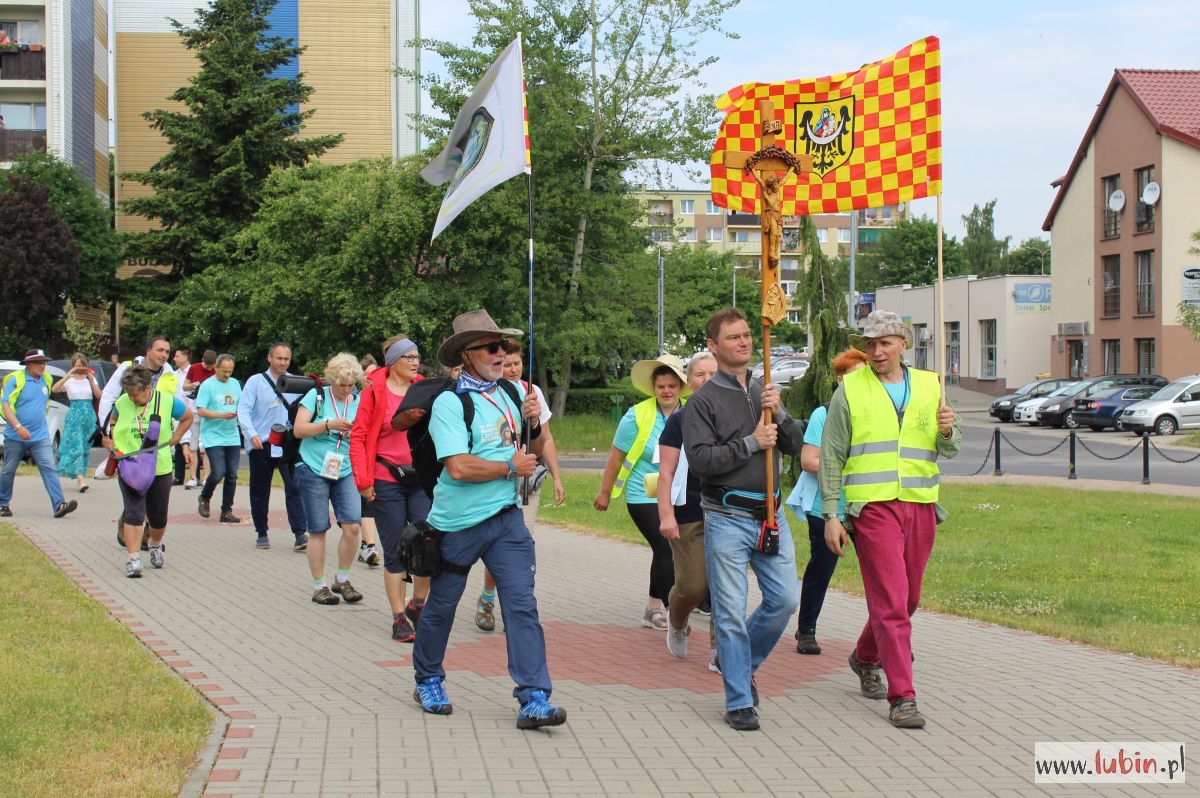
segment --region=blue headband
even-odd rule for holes
[[[408,338],[402,338],[390,346],[385,353],[384,359],[386,367],[391,367],[396,361],[409,352],[417,349],[417,345]]]

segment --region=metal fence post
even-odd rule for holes
[[[994,430],[994,439],[993,444],[995,455],[995,462],[993,476],[1002,476],[1001,461],[1001,432],[998,426]]]
[[[1150,484],[1149,463],[1150,441],[1148,432],[1143,432],[1142,437],[1142,463],[1143,467],[1142,484]]]
[[[1076,468],[1076,431],[1072,428],[1069,432],[1069,468],[1068,479],[1073,480],[1077,479]]]

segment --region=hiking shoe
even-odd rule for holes
[[[61,518],[77,509],[78,505],[76,500],[58,502],[54,510],[53,517],[56,518]]]
[[[270,549],[269,537],[266,535],[258,535],[255,546],[258,549],[263,550]]]
[[[690,627],[685,625],[684,629],[677,629],[672,626],[668,615],[668,628],[666,636],[666,642],[667,648],[672,655],[681,659],[686,656],[688,648],[688,636],[690,633]]]
[[[425,712],[433,714],[448,715],[452,713],[453,707],[442,686],[442,679],[438,677],[431,677],[417,682],[413,695],[414,700],[419,703]]]
[[[342,599],[347,603],[355,603],[362,600],[363,594],[355,589],[348,580],[344,582],[335,582],[332,588],[333,592],[341,595]]]
[[[719,658],[719,650],[713,649],[711,653],[707,668],[711,672],[718,673],[718,674],[722,673]]]
[[[807,655],[820,655],[821,649],[816,640],[815,633],[804,633],[797,631],[795,635],[797,642],[796,650],[798,654]]]
[[[295,539],[293,548],[294,552],[306,552],[309,539],[308,533],[302,533],[295,536]]]
[[[849,658],[849,664],[852,670],[860,679],[860,689],[863,696],[872,699],[886,699],[887,689],[882,678],[882,669],[879,665],[871,666],[863,663],[857,658],[856,653],[852,651]]]
[[[485,600],[483,593],[478,600],[475,621],[476,626],[481,630],[487,632],[494,631],[495,625],[494,608],[495,604],[494,600]]]
[[[743,731],[758,730],[760,727],[759,719],[753,707],[748,707],[726,712],[724,718],[726,723],[733,729],[737,731]]]
[[[523,730],[560,725],[565,723],[567,714],[565,709],[550,704],[544,691],[536,690],[531,692],[529,701],[521,706],[518,715],[516,727]]]
[[[340,601],[339,597],[332,593],[327,585],[324,585],[318,589],[315,589],[312,594],[312,602],[324,605],[337,605]]]
[[[918,709],[915,700],[901,700],[890,706],[889,720],[894,727],[911,729],[922,728],[926,725],[925,719]]]
[[[190,479],[184,484],[185,490],[190,490],[195,488],[199,485],[198,481],[194,478]]]
[[[399,642],[412,643],[415,639],[415,630],[405,615],[403,613],[394,619],[392,627],[392,640]]]
[[[162,569],[165,563],[164,549],[161,545],[150,547],[149,552],[151,566],[156,569]]]
[[[12,517],[13,513],[8,505],[0,506],[0,517]]]
[[[419,627],[419,622],[420,616],[425,604],[424,600],[419,602],[410,599],[404,611],[404,615],[409,621],[414,631]]]
[[[126,576],[129,578],[141,578],[143,570],[143,565],[140,557],[135,556],[129,558],[126,565]]]
[[[377,567],[381,564],[382,559],[375,545],[372,544],[360,546],[358,556],[358,560],[365,563],[370,567]]]
[[[226,523],[237,524],[241,522],[241,518],[235,515],[231,512],[222,512],[219,517],[219,523]]]
[[[210,517],[210,499],[207,499],[202,496],[198,500],[198,513],[201,517],[206,519]]]

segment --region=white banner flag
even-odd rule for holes
[[[501,54],[486,73],[460,111],[445,148],[420,174],[425,180],[435,186],[450,181],[431,237],[436,238],[466,207],[495,186],[530,169],[530,159],[521,44],[519,35]]]

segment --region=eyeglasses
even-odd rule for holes
[[[412,363],[416,363],[421,361],[421,356],[418,354],[406,354],[400,356],[400,358]]]
[[[486,350],[489,355],[495,355],[502,349],[502,342],[497,341],[484,344],[464,348],[464,352],[469,351]]]

